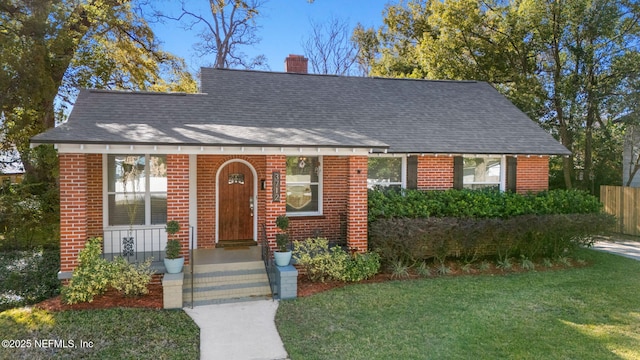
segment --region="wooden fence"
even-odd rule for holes
[[[640,188],[636,188],[616,186],[600,186],[600,200],[604,206],[604,210],[608,213],[616,216],[618,220],[614,231],[629,235],[640,236]]]

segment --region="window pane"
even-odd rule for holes
[[[318,192],[319,188],[318,185],[287,185],[287,212],[318,212]]]
[[[134,197],[132,194],[111,194],[108,196],[109,208],[109,225],[113,226],[118,225],[144,225],[145,209],[144,197],[140,193]]]
[[[373,157],[368,159],[368,187],[372,188],[375,186],[389,186],[393,184],[400,184],[402,181],[402,158],[382,157]]]
[[[317,183],[319,178],[320,164],[318,157],[311,157],[302,156],[298,157],[287,157],[287,182],[296,182]]]
[[[140,193],[145,191],[145,157],[138,155],[108,155],[108,192],[115,192]]]
[[[318,157],[312,157],[301,156],[297,157],[287,157],[287,196],[287,212],[319,212],[319,186],[320,162]]]
[[[150,192],[167,192],[167,177],[166,156],[162,155],[160,156],[150,156],[150,169],[149,173],[150,179]]]
[[[164,194],[151,194],[151,225],[162,224],[166,224],[167,220],[167,197],[166,193]]]
[[[501,164],[501,158],[464,158],[464,171],[463,182],[464,184],[483,183],[499,184],[500,180]]]

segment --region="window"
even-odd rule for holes
[[[298,157],[287,157],[286,198],[286,203],[287,214],[292,215],[316,215],[321,214],[321,163],[319,157],[312,157],[300,156]]]
[[[167,218],[167,179],[166,156],[162,155],[108,155],[107,165],[108,221],[109,226],[129,225],[147,225],[166,224]]]
[[[367,185],[370,189],[377,186],[386,187],[394,187],[401,188],[403,185],[403,157],[370,157],[368,160],[368,174]]]
[[[502,157],[464,157],[463,164],[463,187],[469,189],[476,189],[493,188],[499,190],[503,190],[502,181],[503,170]]]

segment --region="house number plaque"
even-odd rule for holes
[[[280,192],[280,185],[281,183],[280,172],[275,171],[277,172],[272,172],[272,201],[275,202],[280,202],[281,195]]]

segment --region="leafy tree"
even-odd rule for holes
[[[374,75],[439,79],[476,79],[490,82],[534,120],[538,121],[561,141],[574,155],[562,159],[564,186],[568,188],[575,186],[593,187],[593,177],[607,178],[595,174],[603,169],[608,171],[616,166],[595,167],[594,146],[609,135],[616,135],[607,124],[628,112],[621,99],[635,92],[628,84],[630,74],[637,73],[638,65],[628,60],[639,54],[640,8],[637,0],[622,0],[600,1],[576,0],[554,1],[454,0],[443,2],[435,0],[413,1],[403,4],[387,6],[383,26],[377,30],[377,41],[378,53],[373,56],[372,71]],[[575,167],[582,168],[583,180],[576,183]],[[620,138],[607,144],[621,144]]]
[[[114,89],[196,91],[196,84],[185,70],[182,60],[160,50],[154,35],[140,14],[137,1],[117,0],[87,0],[83,1],[57,0],[28,1],[0,0],[0,62],[3,70],[0,74],[0,120],[2,124],[2,138],[4,151],[15,146],[28,173],[34,173],[34,167],[38,162],[33,159],[34,153],[29,147],[29,138],[63,121],[67,108],[73,101],[79,87],[88,87]]]

